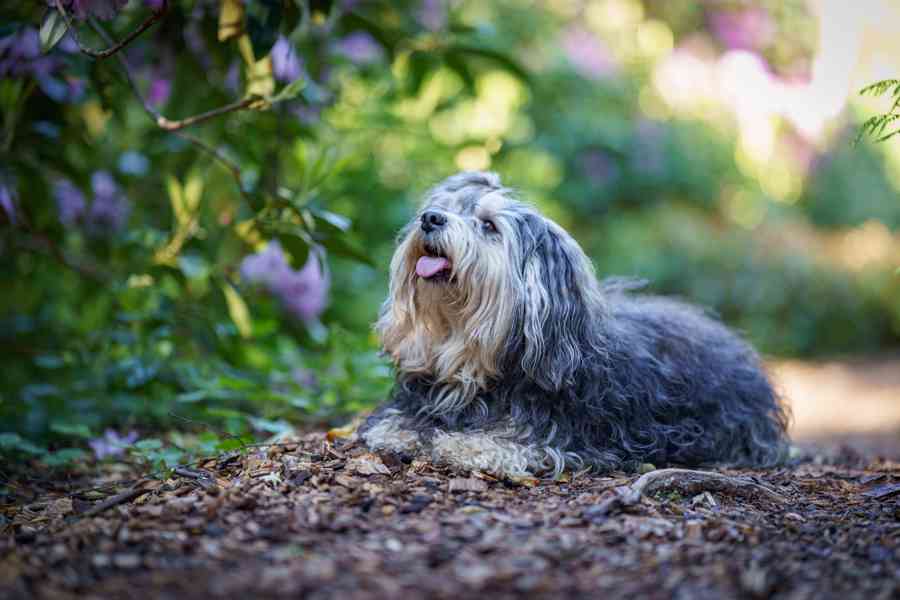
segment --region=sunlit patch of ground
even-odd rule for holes
[[[789,361],[776,362],[770,365],[771,372],[781,392],[793,411],[792,434],[796,440],[821,440],[827,438],[853,438],[864,435],[874,438],[883,437],[900,437],[900,355],[886,358],[825,361],[821,362]]]

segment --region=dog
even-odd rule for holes
[[[589,257],[564,229],[521,200],[491,172],[461,172],[432,188],[415,218],[402,230],[390,266],[390,290],[375,327],[398,375],[390,398],[364,421],[357,433],[370,449],[423,457],[464,470],[477,470],[512,479],[588,468],[598,472],[633,471],[642,464],[772,466],[785,458],[787,415],[754,349],[704,310],[668,298],[634,294],[635,284],[621,279],[598,281]]]

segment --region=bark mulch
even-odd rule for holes
[[[271,597],[352,598],[585,597],[674,598],[864,598],[868,600],[900,598],[900,462],[834,447],[788,468],[767,471],[717,470],[726,477],[652,472],[636,483],[637,476],[576,475],[564,481],[499,481],[481,473],[460,473],[416,461],[407,464],[392,454],[373,455],[352,442],[310,434],[291,442],[213,459],[179,470],[170,478],[75,491],[63,482],[9,481],[6,504],[0,506],[0,598],[267,598]]]

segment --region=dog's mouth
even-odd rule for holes
[[[423,255],[416,261],[416,274],[422,278],[431,281],[448,281],[450,277],[452,265],[448,257],[432,246],[425,246]]]

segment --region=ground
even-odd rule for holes
[[[355,442],[316,431],[279,444],[214,458],[179,470],[166,480],[143,479],[129,482],[107,472],[105,482],[60,481],[35,475],[7,484],[13,494],[0,509],[0,598],[143,598],[276,597],[405,598],[513,597],[782,598],[900,598],[900,436],[896,430],[881,435],[856,433],[816,444],[801,443],[802,456],[784,468],[762,471],[717,470],[726,479],[651,471],[639,480],[652,483],[641,496],[635,495],[637,475],[576,475],[561,481],[499,481],[480,473],[461,473],[419,462],[405,463],[393,454],[372,454]]]

